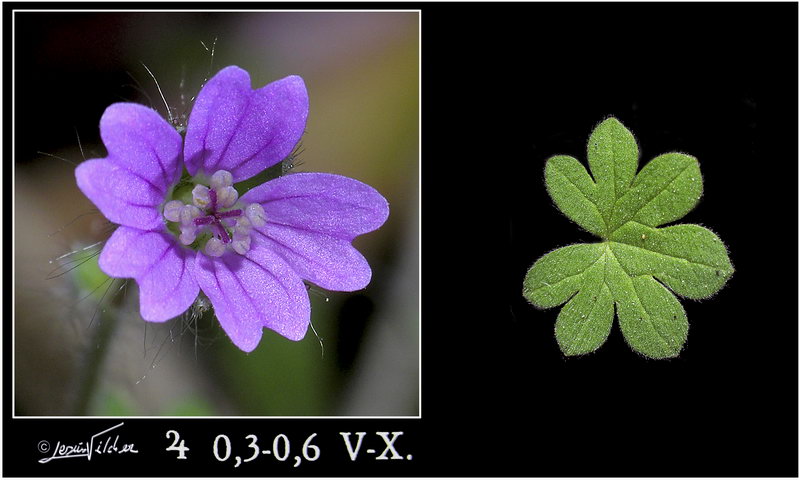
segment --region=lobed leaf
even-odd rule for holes
[[[632,134],[615,118],[610,117],[598,125],[590,136],[587,151],[588,162],[593,176],[597,185],[597,193],[595,202],[608,225],[614,210],[616,200],[622,196],[630,186],[634,178],[638,163],[638,147]]]
[[[572,298],[560,312],[556,324],[556,338],[562,351],[568,355],[575,355],[588,353],[597,349],[604,343],[610,332],[614,316],[614,307],[613,298],[609,287],[604,281],[606,266],[606,258],[607,252],[604,251],[600,258],[583,273],[582,277],[583,283],[579,293]]]
[[[618,315],[621,329],[626,340],[633,349],[652,358],[668,358],[677,356],[685,343],[688,331],[688,322],[683,308],[674,295],[650,276],[629,277],[620,267],[612,282],[613,287],[618,290],[615,294]]]
[[[549,159],[546,164],[545,171],[545,181],[549,194],[560,210],[584,229],[599,236],[603,235],[607,229],[605,221],[594,199],[597,194],[597,187],[586,170],[575,158],[567,156],[557,156]]]
[[[648,163],[637,176],[633,184],[616,203],[610,224],[610,230],[614,230],[631,220],[654,227],[682,218],[687,213],[697,204],[702,193],[702,179],[697,161],[694,157],[679,153],[669,153],[657,157]]]
[[[545,171],[547,190],[559,209],[584,229],[602,238],[601,243],[571,245],[546,254],[529,269],[523,284],[523,294],[534,306],[549,308],[565,303],[556,322],[556,339],[565,355],[578,355],[596,350],[607,338],[616,312],[625,339],[634,350],[653,358],[667,358],[679,355],[687,337],[688,322],[683,308],[673,293],[693,299],[707,298],[721,289],[734,272],[726,248],[717,235],[702,226],[688,224],[657,228],[682,217],[696,206],[702,194],[702,178],[697,159],[683,153],[667,153],[654,158],[637,175],[638,147],[632,134],[618,121],[612,117],[599,124],[590,136],[587,152],[590,174],[576,158],[558,155],[547,160]]]
[[[528,272],[524,281],[523,294],[533,304],[542,308],[549,308],[562,304],[578,291],[583,284],[583,275],[587,269],[598,261],[606,249],[600,244],[577,244],[558,249],[547,254],[538,260]]]
[[[659,229],[631,222],[615,232],[609,245],[622,267],[630,276],[649,275],[655,277],[679,295],[694,299],[707,298],[721,289],[733,272],[733,268],[724,245],[718,237],[711,231],[698,225],[686,224]]]

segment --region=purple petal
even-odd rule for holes
[[[242,181],[277,163],[289,155],[300,139],[305,128],[308,109],[308,95],[303,80],[297,76],[290,76],[267,85],[257,90],[252,90],[249,74],[238,67],[228,66],[209,80],[200,92],[191,112],[186,134],[184,153],[187,169],[192,176],[202,171],[209,176],[220,169],[232,172],[234,182]]]
[[[243,195],[242,200],[246,203],[258,202],[264,207],[267,222],[265,226],[254,230],[252,236],[257,236],[284,259],[301,277],[326,289],[342,291],[352,291],[364,288],[371,280],[371,270],[366,260],[350,243],[355,236],[374,230],[381,226],[388,216],[388,203],[375,189],[358,181],[338,175],[311,173],[299,173],[280,177],[255,188]]]
[[[303,278],[325,289],[339,291],[355,291],[365,288],[371,280],[371,270],[367,261],[347,240],[316,232],[301,230],[280,224],[268,223],[265,227],[254,229],[251,234],[251,238],[257,238],[268,245],[270,249],[278,254]]]
[[[163,222],[158,207],[164,200],[168,189],[178,181],[181,169],[180,161],[182,140],[179,134],[154,111],[141,105],[129,103],[117,103],[108,107],[102,116],[100,124],[101,135],[108,152],[108,158],[89,160],[79,165],[75,172],[78,186],[109,220],[115,223],[145,230],[162,228]]]
[[[126,227],[121,225],[109,239],[104,247],[99,259],[99,267],[111,277],[134,278],[139,286],[140,294],[140,312],[143,319],[154,322],[162,322],[178,316],[190,307],[199,293],[199,287],[194,278],[194,253],[182,247],[168,234],[157,232],[148,232]]]
[[[104,159],[94,159],[83,162],[77,167],[75,172],[77,184],[86,197],[94,203],[107,219],[115,223],[143,230],[153,230],[163,228],[164,224],[158,208],[160,204],[164,199],[164,194],[156,185],[111,161]]]
[[[276,254],[263,247],[254,239],[251,250],[243,256],[228,252],[219,258],[211,258],[198,251],[195,275],[201,288],[211,301],[216,315],[223,329],[237,347],[246,352],[254,350],[261,339],[263,326],[269,328],[289,339],[297,341],[304,337],[310,320],[310,305],[305,285],[293,270]]]
[[[280,224],[349,240],[378,228],[386,221],[389,213],[388,201],[373,188],[356,180],[338,175],[319,173],[296,173],[277,178],[252,189],[240,198],[245,203],[260,203],[264,208],[268,222]]]
[[[182,141],[180,134],[155,111],[142,105],[131,103],[118,103],[110,106],[105,110],[100,122],[101,137],[109,154],[107,158],[118,166],[128,170],[152,184],[165,195],[169,187],[177,183],[181,172],[180,160]]]

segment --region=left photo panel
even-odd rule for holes
[[[420,417],[420,11],[110,12],[14,11],[13,114],[14,314],[12,332],[13,415],[19,417]]]

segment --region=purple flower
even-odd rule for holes
[[[220,324],[236,346],[248,353],[258,345],[265,326],[294,341],[303,339],[310,321],[310,303],[303,279],[329,290],[352,291],[364,288],[370,282],[371,270],[365,258],[351,245],[353,238],[381,227],[388,215],[388,202],[373,188],[348,177],[321,173],[294,173],[271,180],[240,195],[234,186],[288,157],[304,132],[309,100],[302,78],[293,75],[253,91],[248,73],[233,65],[222,70],[200,90],[189,119],[185,139],[154,110],[130,102],[110,105],[100,120],[100,132],[109,156],[84,162],[75,170],[78,187],[117,228],[105,244],[99,259],[100,268],[111,277],[134,278],[140,287],[140,314],[147,321],[164,322],[188,310],[201,290],[210,300]],[[181,180],[184,165],[192,179]]]

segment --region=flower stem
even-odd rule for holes
[[[116,326],[116,316],[108,309],[98,307],[98,324],[95,328],[85,351],[79,371],[81,373],[75,405],[73,411],[73,415],[88,415],[91,404],[96,392],[96,388],[102,371],[108,348]]]

